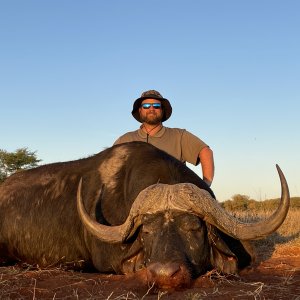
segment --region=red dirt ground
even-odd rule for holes
[[[31,267],[25,268],[20,266],[0,267],[0,299],[108,299],[112,300],[131,299],[184,299],[188,300],[209,299],[277,299],[300,300],[300,246],[284,246],[264,260],[259,261],[251,268],[242,271],[239,276],[222,276],[214,272],[210,272],[194,281],[192,288],[178,291],[159,291],[150,286],[146,286],[135,276],[104,275],[95,273],[85,273],[65,270],[58,268],[38,270]]]

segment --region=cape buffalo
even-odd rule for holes
[[[269,219],[255,223],[244,223],[226,213],[215,199],[213,192],[198,176],[185,165],[164,152],[146,143],[140,142],[132,142],[111,147],[93,156],[79,160],[46,165],[12,175],[0,185],[0,262],[7,263],[18,260],[43,267],[63,262],[78,262],[79,266],[96,268],[99,272],[123,274],[146,271],[148,280],[155,283],[161,288],[189,286],[192,279],[214,268],[224,273],[234,273],[251,264],[253,257],[252,250],[248,241],[264,237],[275,231],[285,219],[289,206],[289,193],[287,184],[283,174],[277,165],[281,183],[282,195],[279,207]]]

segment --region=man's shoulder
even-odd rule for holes
[[[179,136],[185,140],[194,141],[196,140],[201,141],[201,139],[194,134],[187,130],[182,128],[172,128],[164,127],[166,128],[166,132],[168,132],[168,134],[174,137],[177,136]]]
[[[114,143],[114,145],[126,142],[129,142],[135,140],[138,134],[138,130],[134,130],[136,131],[131,131],[124,134],[119,137]]]
[[[133,130],[135,131],[130,131],[125,133],[121,136],[119,137],[127,137],[135,135],[138,133],[138,130]]]
[[[174,135],[182,135],[187,132],[187,130],[182,128],[175,128],[165,127],[165,129],[166,133]]]

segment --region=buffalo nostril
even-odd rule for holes
[[[171,262],[166,264],[160,263],[153,263],[147,267],[147,278],[148,282],[154,283],[156,287],[163,289],[172,290],[183,287],[187,287],[191,285],[191,275],[185,265],[178,263]]]
[[[171,277],[181,270],[180,265],[181,264],[175,263],[170,263],[164,264],[158,263],[154,263],[149,266],[148,269],[153,275],[165,277]]]

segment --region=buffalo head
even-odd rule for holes
[[[123,245],[127,250],[126,254],[122,260],[119,273],[130,273],[146,268],[148,280],[163,288],[173,288],[189,285],[192,279],[213,268],[225,273],[235,273],[240,269],[251,264],[254,254],[248,241],[262,238],[273,232],[281,225],[285,218],[289,207],[289,193],[287,184],[283,174],[279,167],[277,167],[281,183],[282,194],[280,205],[270,218],[256,223],[244,223],[227,213],[213,197],[206,191],[191,183],[163,184],[159,183],[150,186],[141,191],[135,200],[125,222],[116,226],[109,226],[99,223],[86,212],[81,194],[82,186],[82,180],[79,184],[77,196],[77,206],[80,217],[87,231],[98,240],[106,243]]]

